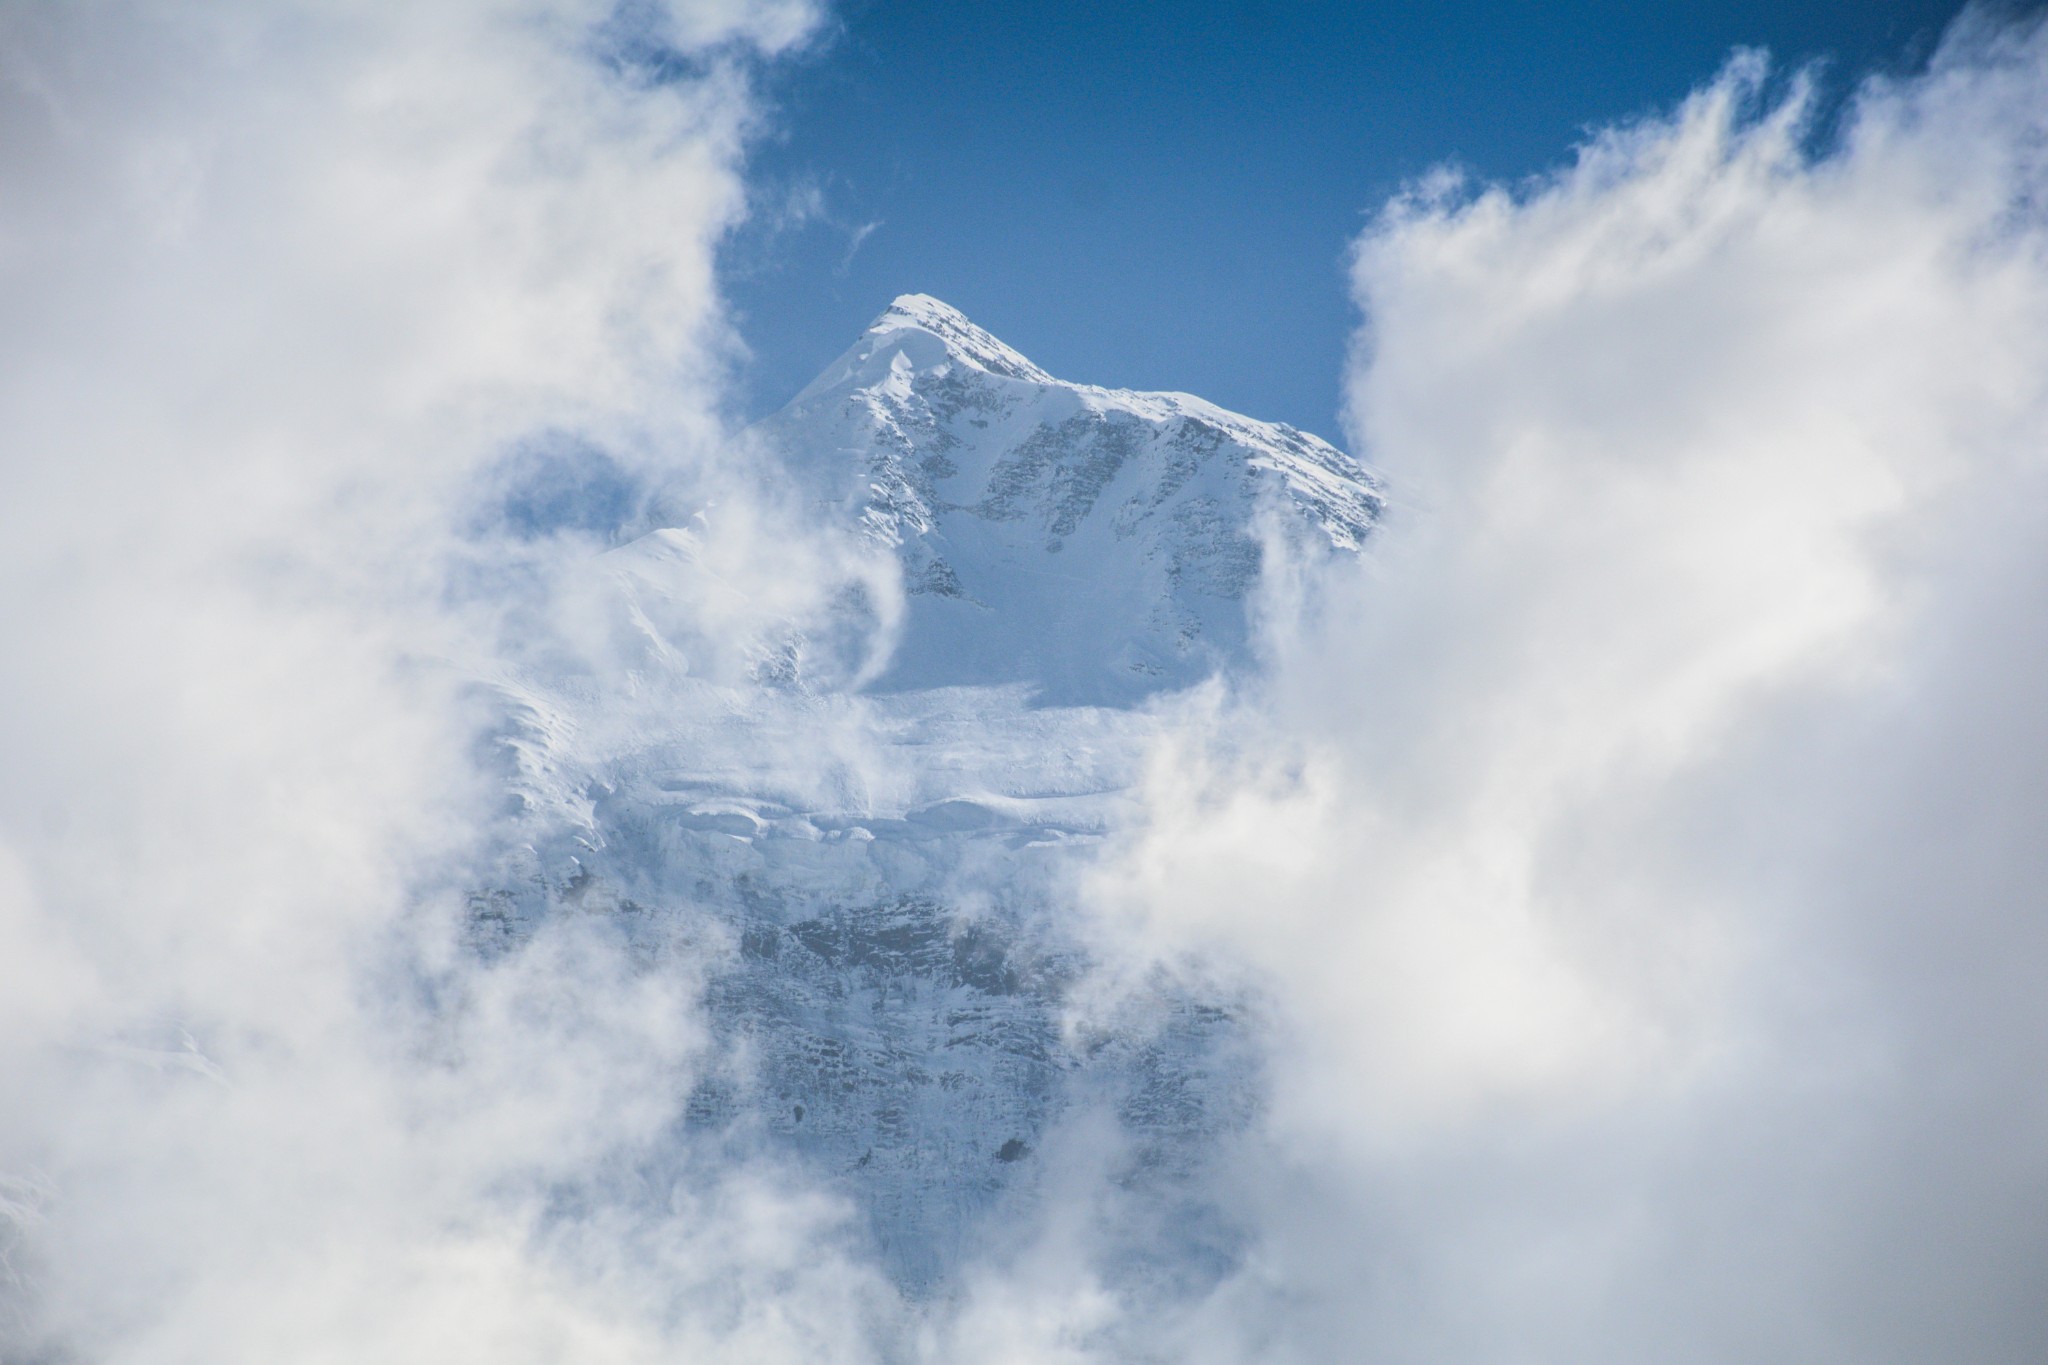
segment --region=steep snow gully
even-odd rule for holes
[[[1104,1282],[1160,1300],[1197,1292],[1230,1269],[1242,1247],[1202,1173],[1258,1109],[1261,1080],[1239,1001],[1223,990],[1155,983],[1107,1011],[1074,1007],[1090,961],[1071,919],[1069,877],[1089,848],[1123,821],[1154,719],[1147,698],[1252,662],[1250,610],[1267,555],[1355,553],[1381,513],[1380,483],[1359,463],[1310,434],[1237,416],[1189,395],[1125,392],[1059,381],[935,298],[907,294],[754,437],[784,463],[810,509],[902,567],[903,605],[894,652],[856,684],[804,668],[797,645],[738,681],[684,675],[619,693],[530,672],[506,683],[523,806],[490,889],[471,896],[470,927],[480,952],[504,951],[555,917],[602,916],[654,963],[683,950],[713,964],[704,991],[713,1046],[688,1083],[669,1158],[679,1172],[704,1150],[801,1169],[859,1211],[852,1235],[910,1296],[930,1296],[1029,1226],[1055,1152],[1087,1150],[1101,1187],[1093,1202]],[[662,526],[602,557],[637,621],[659,619],[648,602],[697,590],[687,531]]]

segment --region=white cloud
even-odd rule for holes
[[[2048,516],[2048,32],[1967,18],[1922,76],[1864,86],[1833,149],[1812,155],[1808,84],[1768,104],[1765,60],[1744,54],[1673,114],[1598,135],[1567,169],[1521,192],[1434,179],[1387,210],[1358,246],[1353,280],[1367,320],[1349,388],[1358,447],[1389,473],[1401,502],[1358,581],[1325,581],[1307,613],[1275,623],[1276,673],[1245,697],[1197,701],[1156,767],[1148,824],[1095,883],[1130,952],[1223,956],[1261,980],[1281,1018],[1267,1166],[1247,1175],[1263,1230],[1256,1275],[1281,1288],[1233,1318],[1268,1359],[2022,1359],[2044,1349],[2048,1116],[2038,1098],[2048,1015],[2019,965],[2042,960],[2040,610]]]
[[[745,207],[738,159],[754,115],[749,66],[805,38],[814,16],[805,3],[631,5],[106,4],[15,7],[0,23],[0,439],[8,493],[0,502],[0,750],[0,1354],[11,1360],[456,1360],[831,1359],[858,1351],[872,1282],[832,1250],[841,1211],[796,1186],[742,1170],[675,1182],[658,1208],[615,1183],[674,1114],[700,1039],[688,973],[644,974],[571,924],[488,967],[453,954],[451,905],[496,801],[461,678],[512,634],[525,649],[574,598],[552,592],[605,527],[547,527],[545,488],[518,490],[520,525],[477,522],[476,499],[500,487],[508,446],[553,431],[604,449],[574,470],[719,500],[697,553],[767,616],[799,615],[836,562],[730,477],[719,413],[728,340],[713,282],[714,247]],[[759,622],[727,603],[702,629],[745,640]]]

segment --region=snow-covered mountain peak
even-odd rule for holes
[[[1249,601],[1274,535],[1312,553],[1357,551],[1380,512],[1379,481],[1359,462],[1311,434],[1231,413],[1190,395],[1112,389],[1058,380],[948,305],[925,294],[897,298],[846,353],[756,433],[784,457],[815,499],[899,554],[912,598],[905,633],[883,685],[890,688],[1026,683],[1047,701],[1124,703],[1163,688],[1185,686],[1247,654]]]
[[[966,318],[959,310],[927,294],[907,294],[897,297],[868,329],[864,338],[883,346],[899,339],[901,333],[914,330],[930,334],[944,344],[953,357],[991,373],[1025,381],[1048,384],[1058,382],[1018,352]]]
[[[959,368],[1032,384],[1056,385],[1059,381],[948,304],[927,294],[901,294],[873,321],[858,340],[800,393],[791,406],[804,404],[823,393],[850,385],[871,387],[888,382],[892,375],[951,372]]]

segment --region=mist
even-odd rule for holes
[[[5,774],[0,780],[0,1354],[11,1360],[640,1360],[716,1350],[829,1360],[850,1352],[797,1307],[811,1282],[837,1336],[862,1272],[836,1273],[809,1230],[834,1218],[829,1203],[729,1172],[665,1192],[653,1219],[606,1177],[673,1117],[700,1039],[694,972],[637,970],[612,943],[568,923],[494,964],[465,947],[463,896],[487,874],[509,788],[495,690],[520,656],[569,657],[605,674],[615,640],[574,630],[593,557],[660,493],[726,507],[698,551],[781,620],[809,588],[784,582],[803,537],[779,524],[772,572],[751,573],[761,556],[721,398],[735,348],[714,284],[716,243],[747,207],[740,157],[757,124],[754,72],[810,38],[818,16],[802,5],[160,5],[18,6],[0,26],[0,292],[7,495],[0,513]],[[550,517],[549,476],[609,513]],[[721,602],[716,632],[745,644],[746,607]]]

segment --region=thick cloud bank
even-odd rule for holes
[[[2048,31],[1965,20],[1921,76],[1865,85],[1819,154],[1812,91],[1744,54],[1672,115],[1603,133],[1541,184],[1474,190],[1444,175],[1390,206],[1358,245],[1353,280],[1367,322],[1350,379],[1355,438],[1404,500],[1361,582],[1325,584],[1274,620],[1275,673],[1255,696],[1200,709],[1158,764],[1149,826],[1097,884],[1142,954],[1166,945],[1250,964],[1280,1016],[1270,1151],[1247,1176],[1263,1246],[1229,1345],[1206,1325],[1187,1359],[2017,1361],[2048,1352],[2048,1005],[2038,981],[2048,950],[2048,744],[2041,673],[2048,627]]]
[[[690,980],[638,973],[569,927],[490,968],[459,952],[452,934],[480,832],[506,795],[471,684],[504,649],[538,648],[579,564],[656,485],[718,483],[722,329],[712,274],[716,241],[744,207],[737,158],[755,114],[747,73],[809,32],[802,4],[534,4],[32,4],[0,17],[0,633],[0,1358],[16,1361],[626,1361],[710,1354],[831,1360],[855,1318],[806,1228],[822,1210],[742,1178],[668,1192],[656,1223],[600,1177],[666,1123],[697,1037]],[[774,573],[757,574],[756,517],[731,498],[697,551],[784,617],[819,578],[785,528]],[[746,609],[728,602],[698,611],[699,636],[745,640]]]

